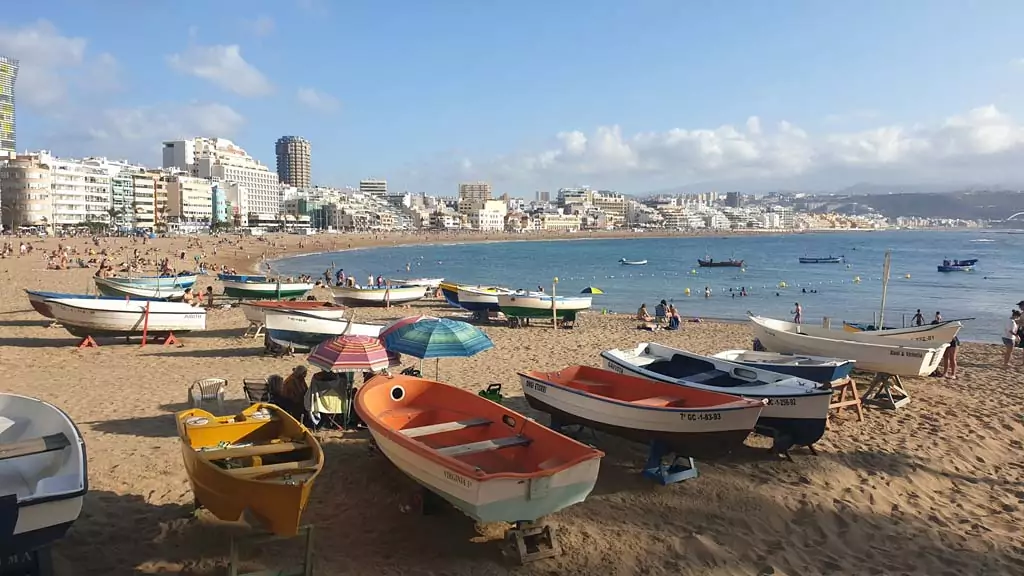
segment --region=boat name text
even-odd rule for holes
[[[468,479],[452,472],[448,470],[444,470],[444,475],[446,479],[459,484],[469,489],[472,486],[472,482]]]
[[[794,398],[768,398],[768,406],[794,406],[797,404],[797,400]]]
[[[533,381],[528,379],[525,383],[526,388],[532,389],[540,393],[546,393],[547,389],[547,386]]]
[[[915,358],[923,358],[925,354],[918,352],[898,350],[890,350],[890,356],[910,357]]]
[[[723,419],[721,413],[715,412],[708,413],[688,413],[680,415],[687,421],[715,421]]]

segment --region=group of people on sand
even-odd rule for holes
[[[644,323],[642,327],[650,329],[659,327],[662,323],[666,324],[666,329],[671,330],[678,330],[681,326],[681,317],[677,309],[674,304],[668,303],[663,299],[656,305],[654,316],[651,316],[646,307],[646,303],[642,303],[637,313],[637,319]]]
[[[1024,300],[1017,303],[1017,308],[1012,310],[1010,318],[1007,322],[1002,337],[1002,342],[1004,346],[1004,366],[1009,368],[1015,348],[1024,350]],[[1021,365],[1024,366],[1024,352],[1022,352],[1022,361]]]

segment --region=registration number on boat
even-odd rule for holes
[[[721,413],[716,413],[713,412],[709,413],[688,413],[680,415],[687,421],[715,421],[723,419]]]
[[[768,398],[768,405],[773,406],[795,406],[797,403],[796,399],[792,398]]]
[[[445,469],[444,473],[444,477],[448,480],[459,484],[467,488],[472,487],[472,481],[466,478]]]
[[[540,393],[546,393],[547,386],[530,380],[525,381],[525,387],[536,391]]]
[[[909,351],[895,350],[891,350],[890,353],[891,356],[909,357],[918,358],[923,358],[923,353]]]

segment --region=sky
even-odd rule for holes
[[[0,12],[0,54],[22,60],[16,88],[19,150],[48,149],[61,156],[103,156],[159,165],[162,140],[202,136],[230,138],[274,169],[274,140],[283,135],[301,135],[312,142],[314,184],[354,185],[362,178],[387,178],[390,189],[452,194],[460,181],[488,180],[498,193],[532,197],[534,191],[581,185],[635,194],[668,189],[704,190],[836,189],[862,182],[898,185],[937,183],[976,184],[1024,182],[1024,46],[1019,42],[1024,3],[1015,1],[889,0],[836,1],[532,0],[501,2],[470,0],[279,0],[273,1],[53,0],[7,3]]]

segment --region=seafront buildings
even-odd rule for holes
[[[283,136],[275,142],[275,148],[277,175],[282,184],[290,187],[301,188],[307,188],[312,185],[311,176],[311,145],[309,141],[301,137],[295,136]]]

